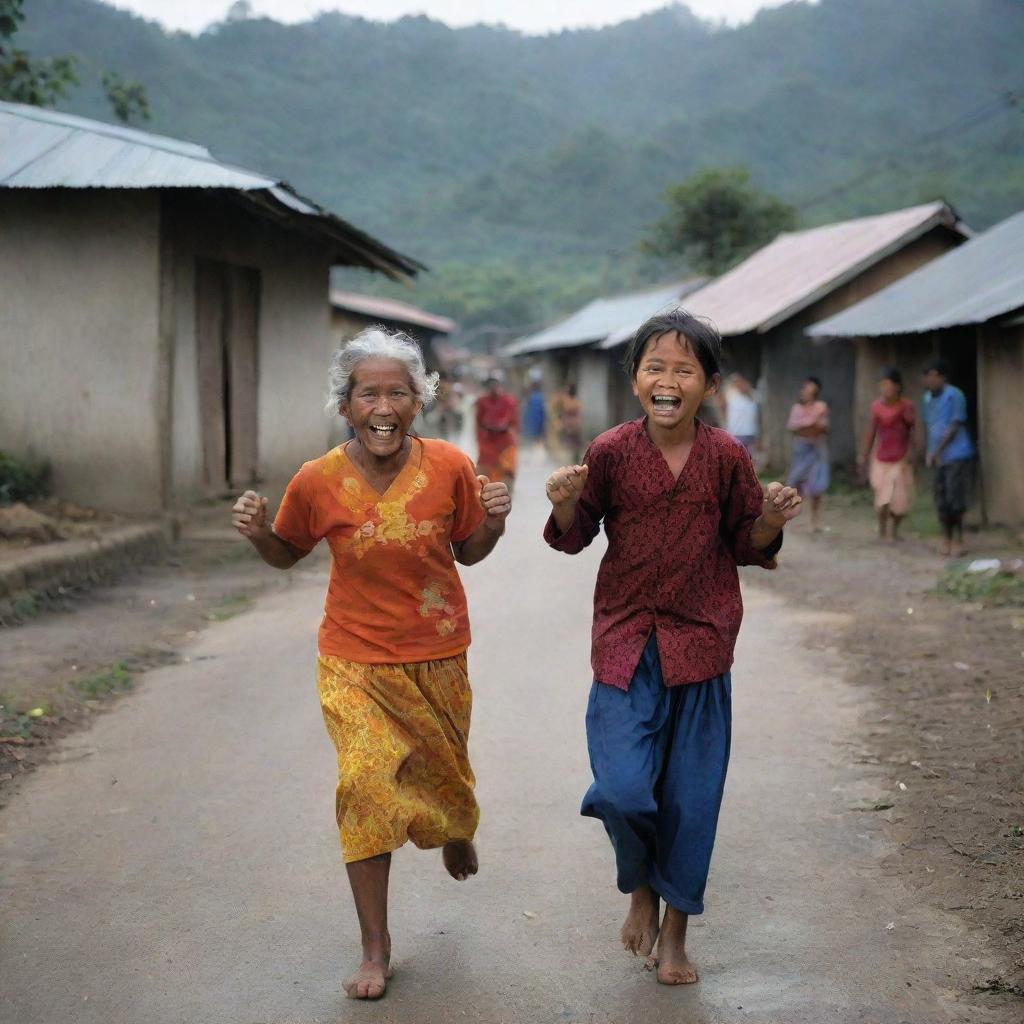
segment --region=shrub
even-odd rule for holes
[[[8,505],[18,502],[30,502],[49,496],[52,491],[52,468],[48,462],[31,463],[19,460],[0,450],[0,505]]]

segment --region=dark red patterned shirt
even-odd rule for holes
[[[596,579],[592,636],[592,666],[596,680],[627,690],[651,630],[655,628],[663,676],[668,686],[708,680],[730,669],[742,611],[737,565],[768,565],[781,546],[782,534],[764,551],[751,547],[750,530],[762,511],[763,492],[746,449],[728,433],[699,422],[689,457],[677,481],[646,430],[644,419],[624,423],[596,437],[584,457],[590,471],[570,528],[560,535],[552,515],[543,534],[551,547],[573,555],[591,543],[602,522],[609,542]]]

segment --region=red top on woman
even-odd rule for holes
[[[891,405],[879,398],[873,401],[871,406],[872,420],[877,436],[877,446],[875,450],[875,458],[882,462],[898,462],[906,457],[909,447],[910,434],[915,422],[915,411],[913,403],[909,399],[903,398]]]

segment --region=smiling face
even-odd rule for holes
[[[702,402],[716,392],[720,377],[715,373],[709,381],[701,364],[685,336],[674,331],[650,338],[639,361],[632,388],[651,424],[669,432],[692,421]]]
[[[422,405],[413,388],[407,368],[400,360],[388,358],[369,358],[358,364],[353,371],[349,398],[341,403],[340,412],[350,423],[360,444],[367,453],[381,459],[396,455],[402,448],[406,435]]]

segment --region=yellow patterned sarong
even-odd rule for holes
[[[450,658],[409,664],[364,664],[323,655],[318,658],[318,687],[325,724],[339,756],[336,815],[344,861],[349,863],[393,851],[410,839],[420,849],[437,848],[452,840],[473,839],[479,816],[467,747],[472,703],[465,653]]]

